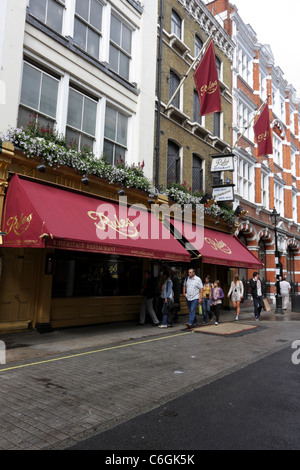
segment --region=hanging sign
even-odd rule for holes
[[[234,154],[224,154],[222,155],[212,155],[212,163],[211,172],[232,171],[234,171]]]
[[[214,187],[213,190],[213,199],[217,202],[227,201],[228,202],[233,202],[234,200],[234,186],[236,185],[225,185],[223,186]]]

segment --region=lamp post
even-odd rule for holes
[[[276,267],[277,287],[279,284],[279,276],[280,278],[279,269],[280,271],[279,258],[278,244],[277,233],[277,226],[280,215],[276,210],[276,208],[274,208],[274,209],[270,217],[271,217],[272,225],[274,226],[275,242],[275,259]],[[282,298],[281,296],[277,291],[276,296],[276,305],[275,314],[282,314],[284,313],[282,309]]]

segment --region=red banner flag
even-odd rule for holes
[[[200,102],[200,115],[202,116],[215,113],[221,111],[221,99],[218,74],[213,41],[212,39],[207,49],[197,67],[194,74],[194,78]]]
[[[259,118],[254,126],[254,132],[258,147],[258,156],[269,155],[273,153],[273,149],[271,131],[270,127],[269,110],[268,104],[266,104],[263,109],[261,113]]]

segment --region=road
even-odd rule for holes
[[[300,450],[300,422],[299,418],[300,402],[300,366],[292,363],[293,350],[288,347],[226,376],[194,390],[154,410],[137,417],[105,432],[100,433],[70,448],[74,450],[112,450],[159,451],[163,450],[176,451],[221,450]]]

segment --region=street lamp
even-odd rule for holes
[[[271,217],[272,225],[274,226],[275,242],[275,259],[276,267],[277,287],[279,284],[279,276],[280,278],[279,269],[280,271],[279,258],[280,254],[278,250],[277,229],[278,220],[280,216],[275,207],[274,209],[270,217]],[[283,310],[282,309],[282,299],[281,295],[280,295],[277,290],[276,297],[276,305],[275,314],[284,314]]]

